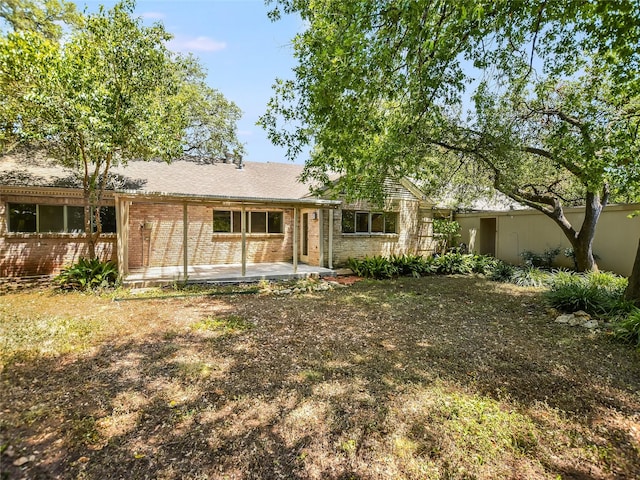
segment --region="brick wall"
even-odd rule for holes
[[[343,209],[348,210],[381,211],[398,212],[397,234],[342,234],[342,209],[334,210],[333,253],[333,263],[335,267],[345,266],[349,257],[358,258],[377,255],[388,256],[394,254],[416,254],[427,255],[433,252],[432,239],[432,233],[430,228],[431,212],[420,208],[417,200],[402,198],[387,201],[384,207],[372,207],[365,202],[360,202],[344,205]],[[328,212],[323,217],[325,232],[328,232]],[[325,238],[325,252],[328,252],[328,240]],[[325,265],[327,262],[327,255],[325,255]]]
[[[85,234],[73,234],[55,233],[51,234],[21,233],[8,233],[7,216],[7,203],[31,203],[55,205],[82,205],[78,199],[60,198],[44,198],[40,196],[3,196],[0,205],[0,277],[11,277],[45,275],[57,274],[66,265],[74,264],[82,256],[88,256],[88,249]],[[104,234],[102,239],[96,246],[96,254],[103,260],[115,260],[116,254],[116,234]]]
[[[151,267],[181,265],[183,261],[183,206],[160,203],[134,203],[130,206],[129,219],[129,268]],[[190,265],[224,264],[241,263],[241,234],[213,233],[213,206],[191,205],[188,208],[188,260]],[[284,210],[284,234],[247,234],[247,263],[292,261],[292,210]]]

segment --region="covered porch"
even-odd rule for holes
[[[116,207],[118,267],[125,284],[131,286],[156,285],[177,282],[249,282],[264,279],[281,279],[331,275],[333,271],[333,210],[339,206],[339,201],[309,198],[293,199],[246,198],[166,194],[118,192],[114,195]],[[257,234],[252,227],[257,217],[264,218],[264,213],[253,214],[250,223],[249,214],[276,210],[276,233],[266,230],[263,222]],[[227,215],[226,232],[212,226],[217,212]],[[323,218],[327,220],[329,228],[323,227]],[[328,246],[325,250],[325,238]]]
[[[133,270],[123,279],[124,286],[137,287],[147,287],[186,282],[187,283],[231,283],[254,282],[262,280],[285,280],[312,277],[322,277],[335,275],[335,271],[328,268],[303,264],[298,264],[294,270],[294,264],[284,262],[258,263],[247,264],[243,276],[243,269],[241,264],[216,265],[203,265],[189,266],[185,278],[183,266],[151,267]]]

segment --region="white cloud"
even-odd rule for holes
[[[217,41],[209,37],[203,36],[194,37],[177,35],[173,39],[168,42],[169,48],[176,51],[185,52],[211,52],[220,51],[226,48],[227,44],[224,42]]]
[[[157,20],[164,19],[166,15],[164,13],[158,12],[143,12],[141,15],[142,18],[145,19]]]

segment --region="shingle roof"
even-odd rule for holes
[[[154,161],[133,161],[123,166],[112,169],[116,188],[144,193],[156,193],[198,195],[221,195],[225,196],[282,199],[297,199],[310,195],[309,184],[303,184],[298,179],[304,166],[287,163],[274,163],[244,162],[241,170],[233,163],[202,164],[180,160],[169,163]],[[81,187],[81,180],[73,170],[53,165],[48,159],[12,155],[0,157],[0,185],[76,187]]]
[[[144,179],[145,183],[137,190],[144,192],[203,195],[222,195],[234,197],[248,197],[290,199],[301,198],[309,194],[309,186],[299,182],[298,178],[302,172],[302,166],[297,164],[245,162],[240,170],[235,164],[216,163],[212,164],[201,164],[184,161],[175,161],[170,164],[162,162],[143,162],[137,161],[114,170],[114,173],[119,173],[133,179]]]

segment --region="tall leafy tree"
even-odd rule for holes
[[[240,115],[238,107],[205,84],[205,74],[195,59],[172,54],[166,47],[169,35],[159,23],[149,27],[133,16],[134,2],[124,1],[109,9],[87,16],[81,28],[74,30],[64,42],[54,41],[34,31],[9,33],[0,42],[1,89],[13,95],[1,103],[0,117],[4,125],[3,149],[7,150],[10,141],[37,144],[63,165],[80,171],[83,183],[85,210],[85,229],[91,257],[95,257],[95,244],[101,232],[100,210],[111,167],[135,159],[163,159],[167,161],[186,156],[212,159],[231,151],[239,152],[243,149],[236,139],[236,122]]]
[[[0,29],[18,32],[25,31],[36,32],[51,40],[57,40],[62,36],[65,26],[78,26],[82,20],[82,15],[77,11],[76,6],[73,2],[64,0],[4,0],[0,5]]]
[[[591,246],[598,218],[611,195],[622,195],[629,184],[619,172],[638,167],[638,70],[640,55],[640,2],[633,0],[549,2],[545,0],[527,2],[468,0],[401,1],[401,0],[276,1],[271,15],[276,19],[282,12],[299,14],[308,26],[292,40],[297,61],[294,80],[277,80],[275,92],[261,121],[273,142],[288,147],[289,157],[297,156],[305,145],[315,145],[306,167],[306,175],[324,179],[329,169],[343,174],[343,190],[352,195],[380,198],[383,177],[407,175],[441,181],[443,172],[473,170],[475,177],[514,199],[542,211],[557,223],[575,249],[579,269],[596,269]],[[563,213],[565,205],[585,204],[588,210],[582,225],[571,225]]]

